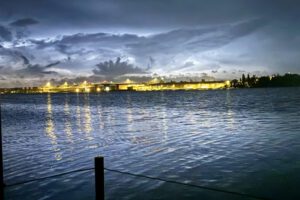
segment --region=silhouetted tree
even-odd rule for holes
[[[247,76],[247,79],[244,74],[243,74],[240,80],[235,79],[231,81],[231,86],[234,87],[241,87],[239,88],[246,87],[289,87],[300,86],[300,75],[296,74],[286,74],[282,76],[281,75],[265,76],[257,78],[254,74],[250,79],[250,75]]]
[[[244,74],[242,74],[242,82],[243,88],[245,85],[246,79]]]
[[[231,87],[235,87],[233,88],[239,87],[238,83],[240,82],[236,79],[233,79],[231,82]]]

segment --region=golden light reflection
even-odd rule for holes
[[[57,160],[61,160],[62,158],[60,150],[57,146],[58,145],[57,141],[57,137],[55,133],[55,126],[53,121],[52,106],[51,94],[48,94],[47,99],[47,114],[46,125],[45,130],[46,134],[50,140],[53,149],[55,153],[55,159]]]
[[[162,121],[161,119],[162,127],[163,137],[164,141],[166,141],[168,137],[168,131],[167,133],[169,126],[168,128],[167,115],[167,110],[165,106],[162,107],[161,115]],[[166,101],[165,98],[163,91],[161,94],[161,98],[164,103]]]
[[[89,101],[89,96],[87,93],[84,97],[84,130],[87,135],[87,139],[90,140],[94,139],[90,134],[92,130],[91,117],[91,113]]]
[[[127,98],[127,123],[128,131],[131,132],[133,131],[133,125],[132,127],[133,117],[132,107],[131,103],[132,104],[130,95],[128,93]]]
[[[101,96],[99,95],[101,94],[97,94],[97,112],[99,123],[99,127],[100,129],[104,129],[105,124],[104,122],[103,109],[100,101],[99,101]]]
[[[209,128],[213,127],[213,121],[212,123],[213,118],[208,116],[214,115],[213,114],[212,111],[211,111],[208,109],[201,109],[199,112],[200,116],[199,121],[199,125],[200,125],[205,128]]]
[[[68,96],[66,96],[65,99],[64,111],[65,117],[64,116],[65,120],[64,126],[65,126],[64,130],[67,136],[68,141],[72,143],[73,143],[72,124],[71,126],[70,117],[70,111],[68,101]]]
[[[85,92],[89,93],[91,90],[90,88],[85,88]]]
[[[226,98],[227,112],[227,121],[230,129],[234,129],[234,124],[235,124],[233,115],[234,113],[232,111],[232,104],[231,106],[232,102],[230,92],[230,90],[227,90],[226,94]]]
[[[79,134],[80,133],[82,132],[81,126],[82,128],[81,119],[81,111],[80,100],[80,96],[81,95],[77,94],[77,99],[76,114],[76,123]]]

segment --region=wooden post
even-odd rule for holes
[[[104,190],[104,158],[102,157],[95,157],[94,161],[95,165],[95,184],[96,200],[103,200],[105,199]]]

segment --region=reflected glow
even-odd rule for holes
[[[62,158],[60,151],[60,149],[56,146],[58,145],[57,141],[57,137],[55,133],[55,126],[53,121],[52,108],[51,94],[48,94],[47,99],[47,115],[45,131],[48,137],[49,138],[52,145],[52,147],[55,153],[55,159],[57,160],[61,160]]]
[[[166,141],[168,137],[168,132],[167,134],[168,129],[167,114],[167,108],[164,106],[163,106],[161,112],[162,121],[161,119],[162,126],[163,137],[164,141]],[[164,93],[161,93],[161,98],[164,103],[165,100]]]
[[[65,121],[64,126],[65,124],[65,128],[64,130],[67,136],[68,142],[69,140],[72,144],[73,142],[72,126],[72,124],[71,126],[70,117],[70,112],[69,108],[68,99],[66,95],[65,102],[64,111],[65,117]]]
[[[213,125],[213,121],[212,123],[213,118],[208,116],[212,116],[213,114],[212,112],[207,109],[201,109],[198,114],[202,115],[201,116],[201,118],[199,118],[199,125],[201,125],[203,129],[204,128],[211,128]]]
[[[84,130],[87,135],[87,139],[92,140],[93,138],[90,134],[92,130],[91,123],[91,114],[89,102],[89,96],[88,94],[84,96]]]
[[[128,131],[131,132],[133,131],[133,125],[132,127],[133,122],[132,124],[133,120],[133,115],[132,110],[131,99],[130,95],[127,95],[127,123]]]
[[[230,129],[234,129],[235,128],[234,124],[235,126],[233,114],[231,107],[231,97],[229,89],[226,94],[226,98],[227,110],[227,121],[230,128]]]
[[[79,97],[80,97],[77,93],[77,99],[76,114],[76,123],[78,131],[78,132],[82,132],[81,125],[82,127],[81,120],[81,110],[80,101]]]

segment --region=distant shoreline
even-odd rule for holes
[[[79,84],[70,84],[66,82],[61,85],[54,86],[49,82],[43,86],[39,87],[9,88],[11,89],[0,89],[1,93],[46,93],[99,93],[104,92],[127,91],[135,91],[139,92],[156,91],[163,91],[186,90],[202,90],[219,89],[223,89],[230,88],[230,81],[214,81],[206,82],[208,81],[194,82],[193,81],[187,82],[164,82],[158,79],[154,81],[156,82],[138,83],[131,81],[120,83],[104,82],[106,83],[89,83],[85,81]]]
[[[185,92],[200,91],[198,92],[205,91],[217,91],[232,90],[236,90],[255,89],[265,89],[292,88],[299,88],[300,86],[277,86],[275,87],[254,87],[234,88],[232,87],[228,88],[210,89],[192,89],[186,90],[188,89],[168,90],[162,90],[142,91],[136,91],[132,90],[120,91],[119,90],[107,92],[103,91],[104,92],[88,92],[90,93],[82,92],[38,92],[32,92],[24,93],[26,92],[12,93],[1,93],[0,91],[0,95],[19,95],[17,94],[26,95],[40,95],[45,94],[43,95],[50,94],[100,94],[119,93],[147,93],[166,92]]]

